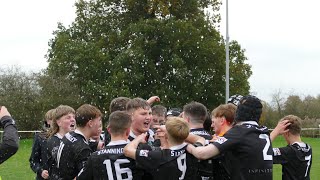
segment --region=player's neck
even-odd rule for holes
[[[84,136],[87,141],[88,141],[91,136],[90,132],[87,128],[83,127],[77,127],[77,130],[81,132]]]
[[[131,130],[135,136],[138,136],[142,134],[142,133],[137,131],[132,128],[131,129]]]
[[[61,137],[65,137],[63,136],[69,132],[67,131],[66,131],[60,128],[58,132],[57,132]]]
[[[222,129],[220,133],[219,132],[219,136],[223,136],[228,130],[230,130],[231,127],[229,126],[222,126]]]
[[[301,139],[301,137],[296,135],[292,135],[287,138],[287,142],[290,144],[292,144],[296,142],[302,142]]]
[[[192,129],[196,129],[203,128],[203,124],[199,123],[194,123],[190,122],[189,125],[190,128]]]
[[[128,137],[129,136],[123,135],[121,135],[115,136],[111,134],[111,141],[117,141],[122,140],[127,141]]]

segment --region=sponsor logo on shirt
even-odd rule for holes
[[[140,156],[148,157],[148,152],[150,151],[146,150],[140,150],[139,155]]]
[[[280,149],[278,148],[273,148],[273,150],[274,156],[278,156],[281,155]]]
[[[220,144],[222,144],[228,140],[229,139],[227,139],[224,137],[219,137],[214,141]]]
[[[65,136],[67,139],[73,143],[74,142],[78,140],[70,134],[68,132]]]

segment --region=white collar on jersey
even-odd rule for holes
[[[303,142],[295,142],[290,145],[297,144],[301,147],[306,147],[306,144]]]
[[[54,135],[60,139],[64,138],[63,137],[60,133],[57,133]]]
[[[182,148],[188,144],[186,143],[182,143],[182,144],[170,147],[170,150],[177,150]]]
[[[238,122],[236,125],[248,124],[253,125],[257,125],[258,127],[258,123],[255,121],[240,121],[242,122]]]
[[[127,140],[119,140],[115,141],[111,141],[108,145],[107,143],[107,146],[111,146],[125,144],[127,144],[131,141]]]
[[[82,132],[77,129],[74,131],[74,132],[83,136],[85,141],[88,143],[88,140],[87,142],[86,138]]]
[[[153,138],[153,135],[154,135],[153,131],[150,129],[149,128],[148,132],[150,136],[149,139],[154,139]],[[136,136],[130,128],[130,131],[129,136],[133,137],[131,138],[136,138]],[[151,137],[152,137],[152,138],[151,138]]]

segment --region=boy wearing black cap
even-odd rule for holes
[[[196,147],[189,145],[188,147],[188,151],[200,159],[207,159],[209,158],[225,152],[231,152],[224,155],[231,163],[230,171],[232,180],[245,180],[249,179],[270,180],[272,179],[273,153],[269,135],[268,128],[263,126],[259,126],[258,122],[262,112],[262,105],[259,99],[254,96],[248,95],[243,97],[240,101],[237,108],[235,117],[236,125],[226,132],[223,137],[218,137],[213,143],[203,147]]]

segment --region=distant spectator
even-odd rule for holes
[[[51,124],[53,117],[54,109],[50,109],[45,115],[45,118],[43,127],[42,132],[35,134],[33,143],[32,150],[29,160],[31,169],[37,174],[36,179],[39,180],[48,179],[49,176],[47,163],[47,134]]]

